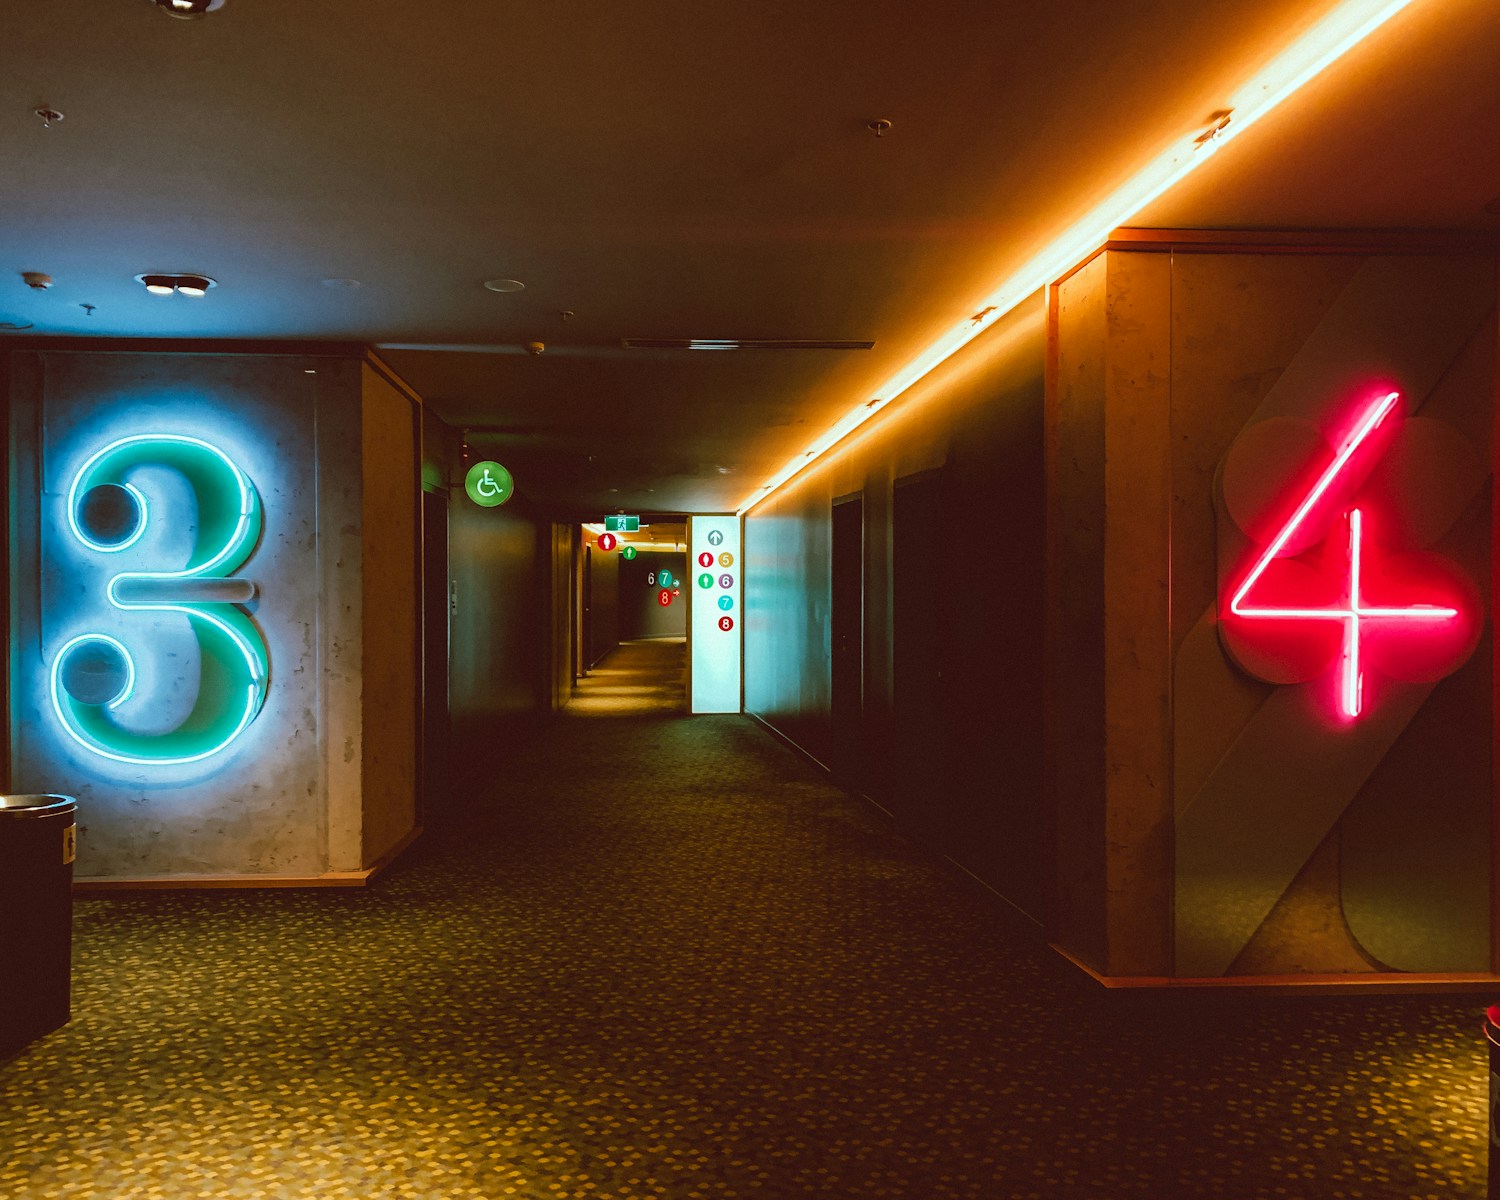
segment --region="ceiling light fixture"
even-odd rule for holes
[[[511,279],[491,279],[483,283],[484,288],[493,292],[502,293],[513,293],[525,290],[526,285],[522,281]]]
[[[223,7],[225,0],[151,0],[161,11],[177,19],[190,20],[198,19]]]
[[[871,341],[854,341],[787,339],[740,339],[646,338],[629,337],[620,339],[622,347],[627,349],[720,351],[727,350],[830,350],[843,351],[872,349],[875,343]]]
[[[208,290],[217,286],[216,281],[210,277],[195,273],[144,273],[134,278],[141,283],[151,295],[168,296],[175,292],[194,298],[200,298],[206,295]]]
[[[876,391],[876,399],[862,401],[813,444],[809,451],[798,455],[740,504],[737,515],[745,514],[777,490],[1017,306],[1102,248],[1111,233],[1156,199],[1416,0],[1345,0],[1228,97],[1228,102],[1209,118],[1210,128],[1190,131],[1115,190],[1108,198],[1062,233],[1039,254],[966,309],[967,314],[955,326],[916,355]]]

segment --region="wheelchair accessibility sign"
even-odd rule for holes
[[[465,480],[465,489],[468,495],[477,505],[488,508],[498,506],[506,502],[512,495],[514,486],[511,474],[501,465],[492,461],[476,462],[469,470]]]

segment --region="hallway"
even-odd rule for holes
[[[971,895],[923,853],[746,718],[664,715],[679,642],[626,646],[583,686],[571,712],[546,724],[368,891],[160,892],[78,903],[74,1022],[0,1071],[0,1194],[20,1200],[399,1197],[427,1200],[878,1197],[930,1200],[1077,1197],[1445,1197],[1482,1194],[1485,1100],[1478,1006],[1470,999],[1319,999],[1107,993]]]

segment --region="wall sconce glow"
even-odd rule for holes
[[[139,570],[116,573],[105,588],[105,600],[116,610],[133,613],[178,613],[187,620],[199,648],[199,681],[192,709],[175,729],[146,734],[121,727],[110,715],[136,696],[139,673],[136,658],[121,639],[94,630],[71,637],[51,660],[49,687],[52,706],[64,730],[82,747],[112,761],[135,765],[171,765],[197,762],[224,751],[249,725],[264,706],[269,680],[269,654],[259,630],[238,605],[255,597],[254,584],[229,577],[252,556],[262,529],[260,497],[248,478],[222,450],[198,438],[170,434],[147,434],[118,439],[93,454],[74,476],[66,498],[66,522],[74,537],[90,552],[115,554],[137,545],[154,515],[168,520],[179,514],[153,511],[129,476],[141,467],[166,467],[185,479],[196,499],[193,539],[186,566],[173,570]]]
[[[1364,590],[1366,560],[1365,517],[1361,507],[1350,507],[1340,516],[1342,554],[1322,556],[1325,562],[1337,556],[1341,573],[1336,587],[1328,590],[1316,570],[1267,578],[1319,506],[1334,495],[1359,451],[1394,410],[1400,395],[1394,391],[1374,399],[1360,415],[1351,434],[1256,559],[1230,598],[1229,615],[1249,621],[1293,622],[1288,638],[1303,639],[1307,623],[1331,622],[1340,625],[1338,712],[1351,721],[1363,712],[1365,686],[1363,642],[1373,629],[1390,635],[1398,631],[1411,634],[1445,625],[1443,642],[1452,642],[1460,614],[1455,606],[1435,604],[1373,605],[1366,602]],[[1435,645],[1435,659],[1441,662],[1452,647],[1441,643]],[[1333,594],[1325,603],[1306,603],[1327,591]],[[1278,601],[1277,592],[1287,599]]]
[[[950,330],[931,343],[836,424],[784,466],[739,507],[740,516],[757,505],[1021,303],[1103,247],[1110,233],[1168,190],[1415,0],[1345,0],[1235,91],[1214,116],[1210,128],[1190,130],[991,291],[963,308],[965,315]]]

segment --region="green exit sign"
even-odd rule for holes
[[[615,515],[606,517],[606,532],[638,532],[640,527],[640,517],[636,515]]]

